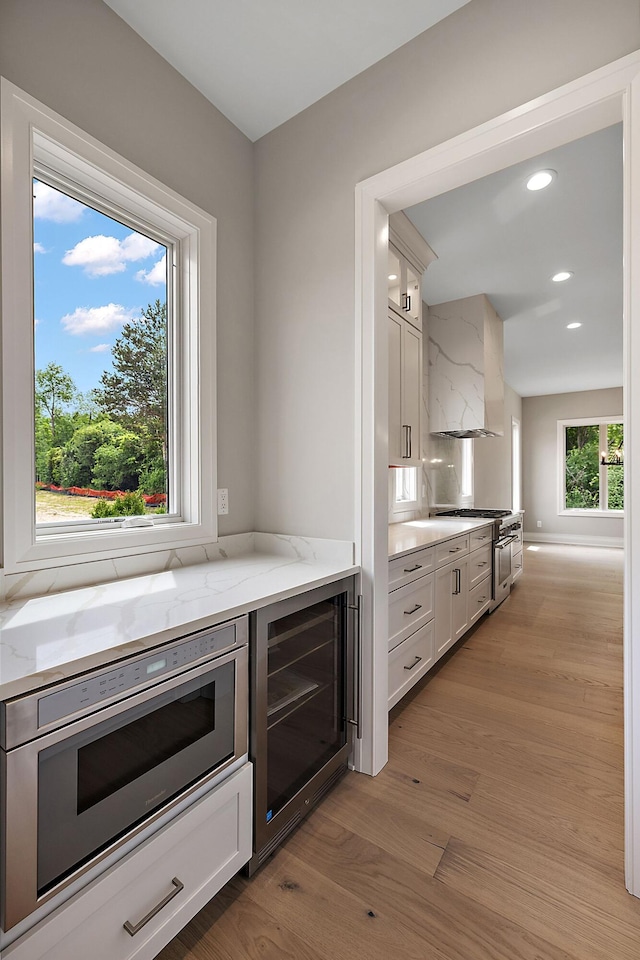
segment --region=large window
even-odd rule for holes
[[[621,515],[624,508],[624,430],[622,418],[603,418],[594,420],[583,419],[558,422],[558,451],[560,467],[560,482],[559,512],[564,514]]]
[[[2,137],[3,546],[6,571],[215,541],[215,220],[4,80],[2,84]]]
[[[175,312],[167,276],[168,264],[175,261],[174,248],[134,229],[45,182],[45,178],[33,180],[35,360],[35,513],[37,530],[69,524],[90,527],[95,520],[111,519],[115,525],[125,516],[154,517],[178,514],[177,492],[168,484],[174,437],[169,437],[169,384],[174,376],[169,364],[168,331],[173,328]]]

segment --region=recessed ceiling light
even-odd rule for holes
[[[389,281],[390,280],[395,280],[398,278],[396,274],[392,274],[388,276]]]
[[[567,325],[567,329],[571,329],[570,330],[579,328],[582,325],[581,322],[572,322]]]
[[[552,282],[563,282],[569,279],[573,276],[573,272],[569,271],[560,271],[551,277]]]
[[[539,171],[530,176],[526,183],[527,190],[536,191],[543,189],[549,185],[556,176],[556,172],[548,169]]]

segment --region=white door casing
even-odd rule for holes
[[[363,735],[355,755],[356,769],[375,775],[387,761],[387,553],[387,313],[387,257],[388,215],[618,122],[623,122],[624,164],[624,273],[623,320],[624,332],[625,506],[624,648],[625,729],[625,874],[628,891],[640,897],[640,510],[633,511],[632,493],[633,479],[640,474],[640,381],[631,379],[631,369],[640,369],[640,264],[636,264],[640,247],[640,158],[640,111],[640,52],[635,52],[382,172],[356,185],[356,370],[359,404],[356,414],[356,433],[362,450],[356,473],[356,516],[360,516],[359,558],[363,571]]]

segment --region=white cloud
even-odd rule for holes
[[[133,232],[121,241],[115,238],[102,235],[86,237],[64,254],[63,263],[67,265],[81,266],[89,276],[95,277],[124,272],[127,262],[144,259],[154,253],[160,246],[157,242]]]
[[[151,269],[147,271],[141,270],[136,273],[135,279],[142,282],[152,285],[166,284],[166,252],[161,259],[155,263]]]
[[[111,345],[107,343],[101,343],[89,348],[89,352],[101,353],[109,351],[111,349]]]
[[[65,332],[74,335],[97,334],[109,332],[134,319],[136,314],[136,310],[128,310],[119,304],[109,303],[108,305],[97,307],[79,307],[71,314],[67,314],[60,319]]]
[[[34,249],[34,253],[42,253],[42,254],[46,253],[46,251],[44,247],[41,243],[37,242],[34,242],[33,249]]]
[[[40,181],[36,181],[33,185],[33,209],[35,218],[45,219],[60,223],[75,222],[81,218],[86,208],[83,204]]]

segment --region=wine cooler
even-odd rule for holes
[[[260,609],[251,616],[251,665],[250,752],[254,767],[254,854],[246,870],[251,876],[345,772],[353,733],[359,737],[359,708],[360,609],[353,576]]]

